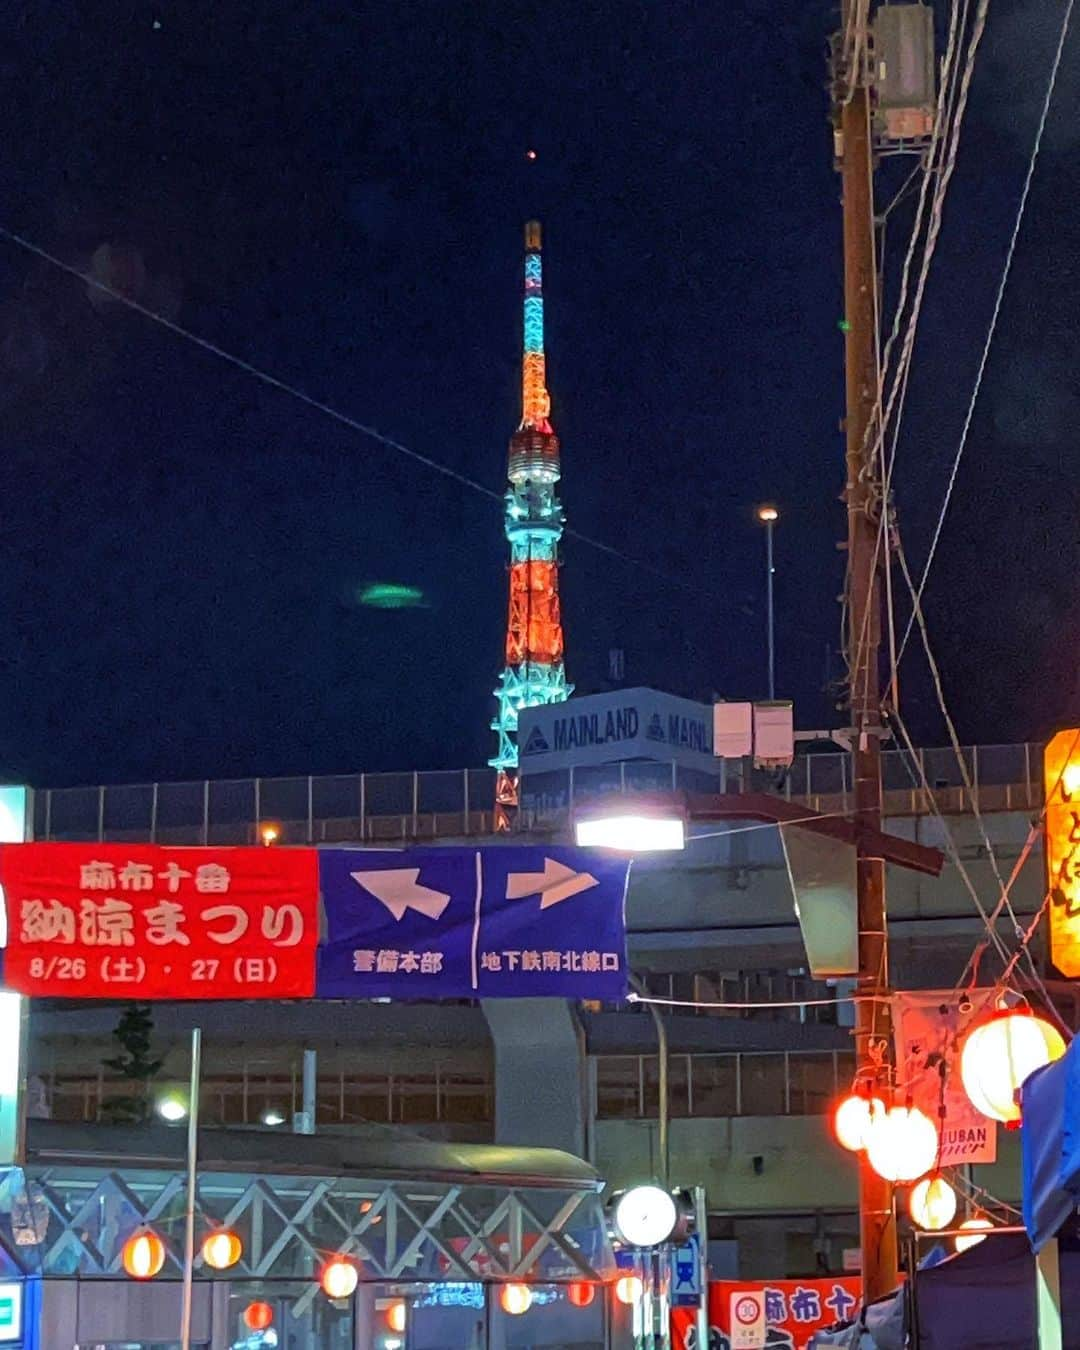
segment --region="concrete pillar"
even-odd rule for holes
[[[228,1350],[233,1343],[232,1328],[229,1323],[230,1294],[232,1286],[229,1280],[214,1281],[211,1292],[211,1350]]]
[[[507,1317],[500,1305],[501,1286],[489,1284],[485,1286],[485,1311],[486,1329],[485,1350],[506,1350],[507,1345],[506,1328]]]
[[[582,1158],[586,1145],[586,1086],[584,1034],[570,1002],[565,1000],[525,998],[481,1001],[492,1036],[495,1054],[495,1140],[497,1144],[559,1148]]]
[[[359,1283],[353,1301],[354,1331],[353,1345],[355,1350],[376,1350],[378,1333],[380,1329],[376,1309],[376,1285],[372,1283]]]
[[[37,1344],[44,1348],[74,1346],[78,1341],[78,1282],[74,1280],[47,1280],[42,1282],[41,1310]]]

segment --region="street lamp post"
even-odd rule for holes
[[[757,518],[766,527],[766,566],[767,612],[768,674],[768,696],[771,701],[775,698],[775,647],[774,624],[774,572],[773,532],[775,524],[778,519],[778,509],[772,505],[762,505],[757,512]]]

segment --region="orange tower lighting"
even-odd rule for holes
[[[504,530],[510,547],[509,598],[504,667],[495,692],[499,708],[491,725],[498,737],[497,752],[489,762],[497,771],[494,824],[499,832],[512,828],[519,805],[518,715],[521,709],[563,702],[573,690],[565,678],[558,578],[558,549],[565,518],[555,489],[561,475],[560,446],[549,419],[550,401],[546,383],[540,225],[533,220],[525,226],[525,248],[522,383],[522,421],[510,441]]]

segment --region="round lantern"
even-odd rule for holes
[[[1021,1114],[1017,1099],[1017,1091],[1032,1072],[1059,1058],[1064,1053],[1065,1044],[1059,1033],[1049,1022],[1025,1009],[1010,1009],[998,1013],[969,1032],[961,1051],[961,1077],[966,1094],[978,1111],[991,1119],[1014,1125],[1020,1121]]]
[[[511,1283],[503,1285],[500,1296],[500,1302],[504,1311],[511,1315],[520,1315],[526,1312],[532,1304],[533,1298],[532,1292],[528,1285],[517,1283]]]
[[[406,1330],[407,1318],[405,1301],[399,1300],[390,1304],[386,1310],[386,1320],[389,1330],[396,1333],[402,1333]]]
[[[586,1307],[592,1304],[595,1297],[595,1286],[589,1281],[576,1281],[569,1284],[566,1289],[566,1295],[568,1302],[577,1307]]]
[[[357,1287],[358,1281],[358,1272],[356,1267],[351,1261],[338,1257],[327,1263],[322,1272],[320,1282],[324,1293],[332,1300],[338,1300],[350,1297]]]
[[[915,1224],[923,1230],[935,1231],[947,1228],[952,1222],[956,1214],[957,1200],[953,1187],[939,1174],[922,1179],[912,1190],[909,1197],[909,1213]]]
[[[130,1277],[140,1280],[151,1279],[160,1272],[164,1264],[166,1251],[162,1239],[153,1231],[145,1231],[132,1236],[125,1242],[122,1253],[122,1260],[125,1271]]]
[[[857,1152],[866,1148],[866,1137],[873,1121],[886,1113],[884,1103],[880,1098],[867,1096],[860,1093],[852,1093],[841,1101],[834,1112],[833,1127],[837,1140],[844,1148]]]
[[[223,1230],[207,1235],[202,1246],[202,1257],[205,1264],[216,1270],[225,1270],[236,1264],[242,1255],[243,1247],[240,1239],[235,1233],[228,1230]]]
[[[642,1298],[644,1287],[641,1278],[635,1275],[619,1277],[615,1285],[615,1297],[621,1303],[628,1306],[634,1305]]]
[[[934,1166],[939,1148],[938,1130],[932,1120],[916,1107],[894,1106],[879,1117],[875,1117],[867,1136],[866,1145],[867,1159],[877,1174],[889,1182],[911,1182],[922,1176]]]
[[[245,1326],[248,1330],[259,1332],[266,1330],[271,1326],[273,1319],[273,1309],[269,1303],[262,1301],[254,1301],[245,1307],[242,1317]]]
[[[960,1224],[960,1228],[969,1232],[970,1236],[956,1236],[954,1240],[956,1252],[963,1252],[985,1240],[985,1232],[993,1228],[992,1222],[984,1217],[977,1217],[965,1221]]]

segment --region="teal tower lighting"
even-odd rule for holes
[[[540,224],[531,220],[525,228],[522,389],[522,419],[510,442],[504,528],[510,549],[508,618],[505,645],[505,664],[495,691],[498,711],[491,725],[497,736],[497,752],[489,762],[496,770],[495,823],[497,831],[513,829],[519,808],[518,717],[521,709],[565,701],[574,687],[566,682],[558,580],[559,546],[565,519],[556,491],[561,472],[559,441],[549,421],[550,403],[546,382]]]

